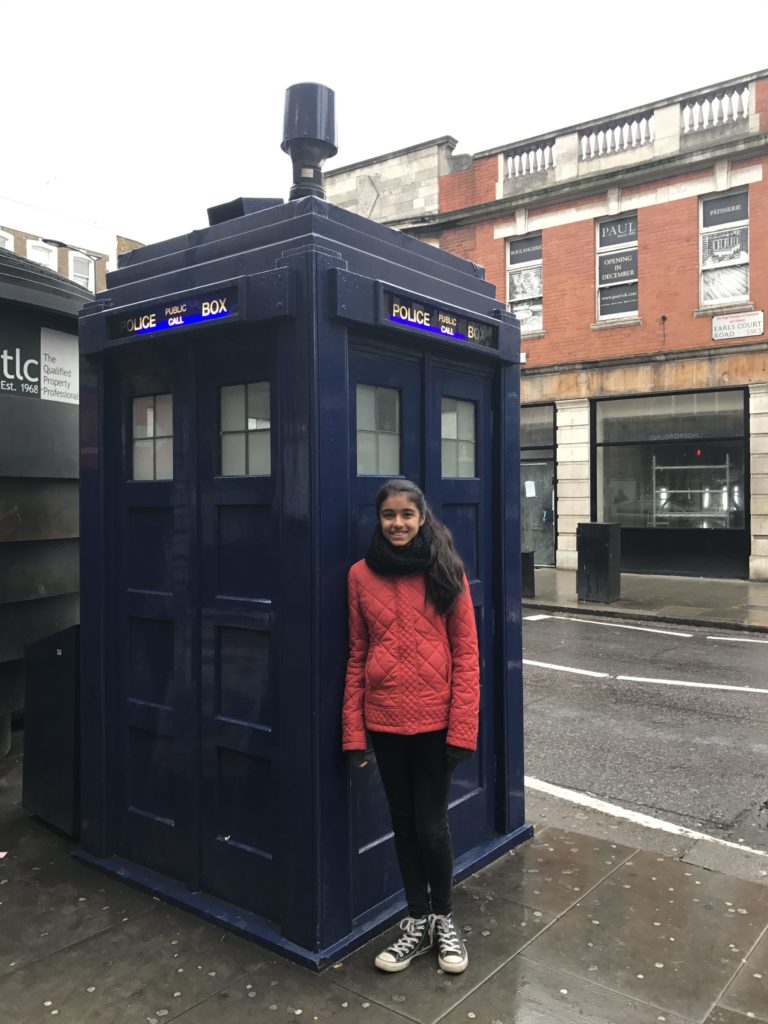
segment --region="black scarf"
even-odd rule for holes
[[[423,524],[413,540],[405,547],[397,547],[387,542],[379,524],[375,530],[365,557],[366,564],[374,572],[380,575],[404,575],[427,570],[432,560],[432,532],[428,524]]]

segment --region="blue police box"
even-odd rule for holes
[[[210,227],[128,253],[100,296],[81,314],[82,692],[82,859],[250,936],[306,965],[321,968],[362,943],[401,912],[403,899],[384,793],[375,771],[350,771],[341,749],[340,715],[347,647],[346,573],[364,553],[375,521],[374,495],[383,481],[398,474],[421,483],[436,514],[450,526],[467,569],[480,637],[482,694],[479,751],[454,774],[450,814],[459,878],[480,868],[532,834],[524,819],[519,549],[519,330],[475,265],[308,195],[290,201],[242,200],[211,210]]]

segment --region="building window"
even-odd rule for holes
[[[173,480],[173,408],[172,395],[168,394],[137,397],[133,402],[132,460],[134,480]]]
[[[400,395],[397,389],[358,384],[356,392],[357,426],[357,475],[384,476],[393,476],[400,473]]]
[[[10,233],[0,230],[0,249],[7,250],[13,252],[14,250],[14,238]]]
[[[27,258],[45,267],[54,271],[58,271],[58,256],[56,247],[47,244],[39,240],[28,239],[26,247],[27,251]]]
[[[749,295],[748,193],[744,191],[713,198],[702,199],[700,203],[700,244],[701,306],[746,301]]]
[[[475,402],[444,397],[441,400],[441,474],[443,478],[471,478],[476,476],[476,427]]]
[[[522,334],[543,332],[543,285],[542,262],[542,235],[538,234],[527,238],[509,240],[508,249],[508,308],[520,321]]]
[[[77,252],[69,251],[68,255],[69,273],[69,278],[74,282],[91,291],[95,290],[94,278],[95,266],[95,261],[92,257]]]
[[[555,406],[551,404],[520,407],[520,504],[521,550],[534,552],[535,565],[555,565],[556,524],[555,513]]]
[[[597,519],[617,522],[623,527],[670,529],[744,529],[745,518],[745,450],[744,446],[745,402],[743,390],[686,393],[600,401],[597,405]]]
[[[268,381],[220,387],[220,471],[222,476],[269,476],[271,472],[271,431],[270,386]]]
[[[618,318],[638,317],[638,278],[637,215],[633,213],[597,223],[597,267],[596,271],[598,320]]]

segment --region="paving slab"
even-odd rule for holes
[[[0,911],[2,923],[0,930],[0,977],[62,948],[78,942],[152,909],[156,903],[151,896],[107,878],[72,860],[69,842],[35,820],[17,820],[2,828],[1,837],[6,856],[0,862]]]
[[[163,1024],[225,987],[264,961],[261,949],[183,911],[157,903],[153,909],[90,938],[60,950],[0,978],[0,1004],[8,1022],[72,1024],[145,1024],[149,1020]]]
[[[766,932],[748,956],[743,966],[720,1000],[721,1007],[744,1014],[749,1018],[768,1022],[768,932]]]
[[[490,899],[471,891],[463,884],[456,888],[454,903],[455,918],[467,944],[471,966],[462,974],[445,974],[437,966],[436,953],[427,953],[413,961],[407,970],[393,975],[378,971],[372,965],[377,952],[392,942],[400,934],[396,926],[346,959],[340,969],[334,971],[334,983],[367,1000],[396,1011],[421,1024],[435,1024],[457,1003],[506,963],[554,919],[549,914],[500,899]]]
[[[585,981],[552,967],[544,967],[521,954],[499,970],[491,979],[464,1000],[441,1020],[440,1024],[559,1024],[677,1024],[688,1024],[688,1019],[667,1012],[659,1008]]]
[[[409,1019],[362,996],[349,992],[334,983],[332,970],[320,976],[312,974],[306,969],[278,959],[270,959],[255,970],[245,975],[232,985],[205,1000],[176,1019],[181,1024],[210,1024],[221,1021],[227,1024],[282,1024],[287,1021],[321,1022],[332,1021],[342,1024],[402,1024]],[[396,976],[391,976],[393,985],[397,985]]]
[[[739,1013],[727,1010],[721,1007],[717,1007],[706,1019],[705,1024],[749,1024],[754,1019]]]
[[[547,828],[537,832],[532,840],[509,853],[493,864],[472,876],[465,884],[468,890],[481,896],[504,899],[543,911],[552,916],[562,914],[635,852],[634,848],[555,828]]]
[[[750,883],[648,853],[637,853],[527,947],[526,955],[542,965],[555,967],[628,996],[695,1020],[703,1019],[741,967],[744,958],[768,926],[768,890]]]
[[[736,876],[768,887],[768,856],[706,840],[698,840],[688,848],[681,859],[687,863]]]

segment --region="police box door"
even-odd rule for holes
[[[422,485],[435,512],[451,529],[466,567],[478,628],[481,657],[481,714],[478,753],[473,760],[460,766],[454,774],[450,802],[450,820],[457,858],[493,834],[493,792],[489,783],[493,768],[493,728],[491,588],[491,396],[490,377],[435,364],[412,354],[379,354],[372,351],[354,351],[350,353],[351,559],[363,557],[375,522],[374,498],[379,486],[390,477],[404,476]],[[397,892],[401,885],[396,863],[387,803],[376,771],[360,770],[352,772],[352,916]]]
[[[274,914],[273,843],[275,689],[271,640],[278,531],[275,526],[271,415],[274,350],[237,330],[219,333],[213,354],[191,337],[169,339],[150,353],[133,352],[118,366],[120,401],[116,403],[109,434],[124,453],[111,495],[122,524],[116,534],[128,540],[114,555],[108,614],[113,635],[111,674],[114,678],[111,746],[116,853],[270,918]]]

